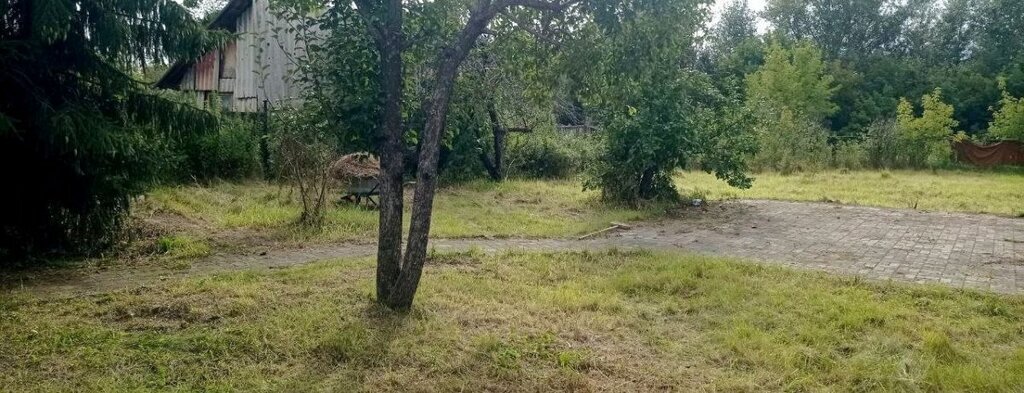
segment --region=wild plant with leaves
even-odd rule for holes
[[[1024,97],[1014,98],[1007,90],[1006,83],[1006,79],[1004,78],[999,80],[999,87],[1002,93],[1002,97],[999,103],[998,109],[995,107],[989,109],[993,111],[993,119],[989,127],[989,133],[992,137],[1003,139],[1015,140],[1024,142]]]
[[[921,100],[921,116],[915,115],[914,106],[907,100],[903,98],[897,108],[896,123],[901,148],[900,160],[904,166],[917,167],[936,167],[946,164],[950,161],[952,154],[950,143],[954,130],[958,123],[953,117],[953,107],[943,102],[941,89],[935,89],[932,93],[924,95]]]
[[[759,151],[750,160],[753,167],[760,170],[775,170],[785,172],[819,169],[828,163],[830,148],[828,144],[828,131],[824,126],[825,119],[838,109],[831,99],[836,89],[823,61],[821,51],[810,42],[803,42],[788,48],[777,42],[772,42],[766,50],[764,64],[746,77],[746,107],[756,118],[754,130],[758,143]]]
[[[593,94],[587,98],[598,111],[606,136],[606,146],[602,162],[586,186],[600,189],[607,200],[633,204],[654,198],[675,198],[677,194],[671,179],[672,172],[692,160],[702,161],[702,168],[737,186],[749,185],[749,179],[742,174],[742,155],[752,146],[734,138],[742,128],[718,127],[712,123],[715,118],[727,118],[728,101],[712,86],[708,76],[693,69],[695,31],[706,16],[701,9],[706,3],[698,0],[684,1],[663,0],[659,1],[626,1],[614,6],[595,10],[595,23],[589,43],[578,43],[578,47],[596,47],[601,49],[598,59],[583,51],[576,61],[595,63],[600,71],[592,85]],[[734,140],[729,149],[717,149],[727,140]]]
[[[221,44],[228,35],[207,32],[182,5],[172,0],[53,0],[49,1],[5,0],[0,2],[0,92],[0,164],[6,189],[18,192],[6,192],[0,208],[0,256],[11,258],[31,252],[86,252],[100,250],[114,240],[125,219],[131,197],[144,191],[162,164],[162,149],[168,140],[215,127],[215,118],[173,97],[149,91],[136,77],[151,62],[193,58]]]

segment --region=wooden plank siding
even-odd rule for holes
[[[236,77],[234,93],[236,100],[258,100],[257,81],[259,71],[256,67],[259,48],[257,43],[258,33],[256,17],[252,6],[240,13],[236,21],[236,32],[238,36],[236,47],[237,64],[236,69]]]
[[[297,104],[303,88],[292,77],[296,59],[304,56],[305,49],[298,39],[295,32],[289,31],[287,23],[277,20],[269,10],[269,0],[232,0],[226,9],[233,8],[237,14],[232,24],[228,24],[226,28],[233,28],[238,38],[223,48],[206,54],[186,70],[177,85],[179,89],[211,93],[198,96],[230,93],[230,99],[224,103],[233,111],[254,112],[261,110],[263,101],[267,100],[276,108]],[[237,3],[240,1],[249,1],[248,6]]]
[[[201,57],[194,67],[195,84],[194,89],[200,91],[213,91],[217,90],[218,84],[219,51],[215,50]]]

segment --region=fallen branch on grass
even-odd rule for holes
[[[593,232],[586,234],[582,236],[578,237],[578,240],[583,240],[590,237],[609,231],[616,229],[620,229],[627,230],[632,229],[632,226],[627,224],[615,222],[611,222],[609,227]]]

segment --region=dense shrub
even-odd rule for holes
[[[600,140],[593,136],[577,135],[540,134],[542,135],[523,135],[512,143],[507,153],[508,174],[513,177],[540,178],[565,178],[584,172],[596,159],[600,146]]]
[[[836,143],[832,149],[832,157],[831,164],[832,168],[849,169],[854,170],[863,168],[867,165],[869,154],[865,143],[859,140],[847,140]]]
[[[482,137],[484,133],[482,128],[487,126],[480,122],[467,121],[465,111],[454,111],[451,119],[452,123],[451,127],[459,131],[451,133],[442,147],[440,155],[439,172],[447,182],[459,182],[477,179],[485,177],[487,173],[481,159],[481,154],[487,154],[483,145],[491,141]]]
[[[549,130],[530,133],[516,133],[508,136],[504,158],[506,176],[513,178],[535,178],[548,179],[573,177],[582,173],[592,166],[600,153],[601,143],[599,135],[572,135],[553,132]],[[442,173],[446,181],[457,182],[486,178],[488,174],[481,160],[481,143],[473,137],[473,133],[463,132],[455,135],[442,152]]]
[[[750,161],[751,167],[757,170],[771,170],[786,173],[797,171],[808,171],[819,170],[828,165],[830,154],[830,148],[827,141],[828,137],[826,129],[815,123],[799,116],[788,110],[783,110],[776,116],[762,120],[755,130],[758,143],[758,152],[754,154]]]
[[[922,97],[922,112],[920,116],[915,116],[913,106],[905,99],[901,99],[900,103],[897,108],[897,124],[899,150],[896,157],[897,164],[909,167],[935,167],[948,164],[953,156],[950,142],[954,129],[958,123],[953,117],[953,107],[942,102],[941,90],[935,89],[932,94],[927,94]]]
[[[232,115],[222,115],[217,132],[213,132],[183,141],[176,148],[182,167],[175,169],[175,175],[182,180],[241,179],[254,175],[259,170],[258,155],[258,142],[254,119]]]
[[[895,168],[900,166],[899,158],[902,147],[895,121],[891,120],[880,120],[874,122],[869,126],[865,135],[864,146],[867,156],[867,162],[871,167],[878,168]]]
[[[993,109],[993,119],[989,127],[989,134],[993,137],[1000,139],[1009,139],[1013,140],[1024,141],[1024,97],[1018,98],[1014,98],[1007,92],[1005,80],[1000,80],[999,84],[1002,91],[1002,96],[998,110]]]

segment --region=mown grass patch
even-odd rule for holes
[[[500,183],[481,181],[442,188],[436,198],[432,235],[441,238],[488,237],[561,237],[585,233],[606,227],[610,222],[643,220],[664,214],[669,205],[657,205],[638,210],[609,206],[600,202],[596,192],[583,192],[579,182],[510,180]],[[326,225],[322,231],[310,231],[294,225],[302,209],[288,189],[264,183],[221,183],[210,186],[184,186],[161,188],[150,193],[142,210],[146,212],[158,211],[180,215],[190,220],[223,229],[245,229],[258,231],[278,239],[296,241],[349,241],[372,240],[376,236],[378,211],[348,204],[332,204],[327,211]],[[186,227],[184,235],[190,235]]]
[[[186,235],[170,235],[159,237],[156,241],[156,252],[162,255],[177,259],[186,259],[202,257],[210,254],[211,250],[210,245],[203,240],[194,238]]]
[[[713,199],[743,198],[833,202],[847,204],[940,211],[986,213],[1010,216],[1024,216],[1024,169],[1003,169],[999,170],[879,171],[829,171],[784,175],[776,173],[762,173],[752,175],[755,179],[752,188],[745,190],[733,188],[711,175],[700,172],[685,172],[678,175],[676,183],[686,193],[702,194]]]
[[[412,312],[399,316],[373,305],[373,264],[370,259],[330,261],[268,273],[244,272],[197,278],[134,291],[55,301],[10,298],[0,301],[0,365],[0,386],[13,391],[31,391],[172,389],[190,391],[587,391],[699,391],[1012,391],[1024,385],[1024,298],[932,287],[866,283],[860,280],[705,257],[615,251],[599,253],[434,254]]]

